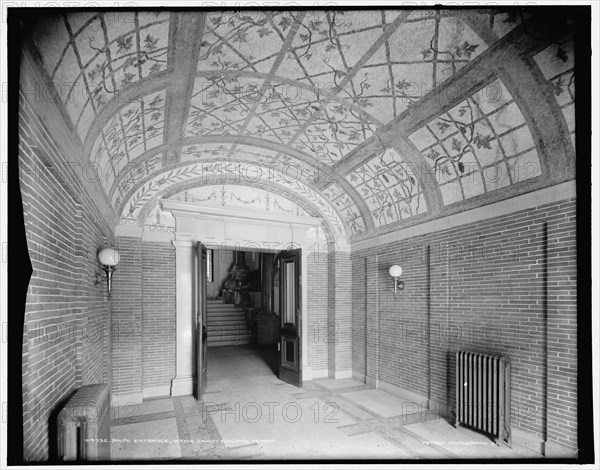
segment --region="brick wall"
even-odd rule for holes
[[[308,324],[304,326],[304,330],[307,335],[308,357],[308,362],[313,371],[328,369],[328,344],[329,332],[328,327],[329,321],[328,314],[329,304],[328,306],[329,288],[327,280],[328,272],[328,259],[327,255],[316,251],[313,252],[309,251],[307,258],[307,275],[302,277],[307,281],[307,314]]]
[[[121,395],[137,394],[141,398],[142,390],[142,256],[143,251],[140,239],[133,237],[117,237],[117,248],[120,253],[120,262],[113,276],[113,316],[112,323],[113,331],[112,366],[112,394],[118,403]],[[128,398],[133,402],[137,398]]]
[[[29,285],[25,310],[23,344],[23,419],[24,459],[28,461],[40,461],[54,458],[56,454],[56,415],[64,402],[81,385],[110,381],[110,305],[104,292],[105,284],[94,286],[94,272],[101,272],[96,256],[97,249],[111,245],[113,241],[112,229],[99,213],[94,203],[87,195],[82,182],[64,160],[64,151],[52,136],[44,121],[21,95],[19,115],[19,174],[28,249],[33,271]]]
[[[353,370],[359,374],[364,374],[421,395],[443,405],[452,406],[455,394],[454,355],[458,349],[466,347],[493,347],[509,355],[512,361],[512,425],[553,441],[575,447],[577,438],[577,367],[576,242],[575,200],[566,200],[458,227],[355,252],[352,256],[353,276]],[[405,290],[394,297],[393,284],[387,269],[393,264],[400,264],[404,269]]]
[[[175,301],[176,290],[175,281],[175,248],[170,242],[142,242],[138,237],[126,237],[118,236],[117,245],[121,253],[121,261],[114,275],[113,326],[113,371],[112,394],[117,401],[134,402],[141,400],[143,393],[151,387],[161,386],[168,387],[175,373],[176,335],[175,322],[176,318]]]
[[[352,294],[352,286],[351,258],[349,253],[341,252],[333,252],[328,256],[329,310],[329,319],[328,326],[329,340],[328,357],[330,374],[335,375],[335,372],[351,370],[352,366]]]
[[[363,256],[352,256],[352,304],[351,313],[352,331],[351,335],[352,345],[352,366],[353,372],[357,373],[361,376],[365,376],[367,369],[367,357],[366,353],[367,335],[367,317],[366,313],[367,309],[367,279],[366,275],[367,259]],[[368,297],[374,297],[374,292]]]
[[[143,282],[142,289],[143,293],[142,300],[143,362],[143,387],[168,385],[175,374],[176,332],[175,326],[176,314],[175,297],[176,293],[175,276],[175,247],[170,243],[154,243],[144,242],[142,250]]]

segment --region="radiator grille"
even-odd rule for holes
[[[511,447],[510,412],[510,360],[504,355],[492,352],[458,351],[456,357],[456,426],[463,424],[492,436],[498,445],[502,442]]]
[[[60,412],[58,416],[58,442],[59,458],[65,461],[88,460],[110,460],[110,445],[109,441],[110,435],[109,389],[106,383],[82,386],[71,398]]]

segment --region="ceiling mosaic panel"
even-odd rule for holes
[[[434,173],[439,184],[445,204],[450,204],[501,188],[511,184],[541,175],[541,166],[533,139],[522,114],[504,85],[500,80],[496,80],[477,93],[469,97],[410,136],[411,140],[423,154]]]
[[[544,76],[550,83],[552,87],[552,91],[560,107],[569,130],[573,146],[575,146],[575,94],[574,45],[572,39],[563,39],[556,44],[553,44],[543,50],[534,57]]]
[[[193,162],[205,159],[220,158],[225,158],[231,150],[232,144],[224,143],[226,144],[218,143],[205,143],[201,144],[193,144],[182,147],[181,154],[181,161],[185,162],[189,161]]]
[[[285,40],[285,36],[290,27],[303,14],[298,12],[239,11],[234,11],[209,13],[206,17],[206,33],[201,44],[201,50],[198,62],[198,70],[216,69],[227,70],[251,70],[264,73],[269,72]],[[255,47],[256,42],[261,44],[260,48]]]
[[[161,91],[144,97],[128,104],[111,117],[97,138],[93,147],[90,160],[104,167],[108,156],[116,174],[122,174],[126,165],[147,151],[162,144],[163,140],[165,93]]]
[[[366,229],[364,220],[356,204],[340,186],[338,183],[332,184],[324,190],[324,195],[331,201],[338,211],[352,234],[357,234],[365,231]]]
[[[125,222],[154,217],[153,226],[162,227],[163,215],[152,213],[156,198],[174,184],[204,175],[249,178],[257,197],[262,185],[291,191],[325,217],[335,233],[362,236],[370,230],[401,225],[440,216],[448,205],[488,203],[501,189],[514,185],[531,188],[545,181],[543,159],[560,157],[537,154],[545,148],[535,123],[542,123],[575,140],[573,35],[552,42],[530,33],[544,19],[522,9],[430,9],[413,10],[207,11],[79,11],[40,20],[31,35],[45,71],[57,90],[63,110],[109,198]],[[534,69],[530,77],[546,93],[554,94],[553,106],[563,114],[564,123],[535,119],[513,101],[512,89],[497,79],[481,88],[479,78],[495,73],[497,52],[516,39],[527,53],[509,58]],[[405,159],[424,161],[435,176],[435,183],[425,183],[423,172],[411,171]],[[454,82],[471,74],[470,84],[450,103],[444,93]],[[411,141],[417,149],[409,156],[398,151],[401,141]],[[116,99],[124,89],[134,92],[122,101]],[[440,100],[422,100],[434,93]],[[519,84],[518,76],[505,82]]]
[[[122,89],[144,78],[157,73],[167,68],[169,13],[160,11],[150,13],[113,11],[104,13],[81,12],[71,13],[45,21],[35,32],[33,38],[43,58],[48,73],[82,141],[98,111]]]
[[[242,129],[246,118],[260,98],[260,93],[263,81],[244,77],[233,77],[224,75],[220,76],[202,77],[197,79],[194,85],[185,136],[193,136],[215,134],[238,134]]]
[[[372,136],[377,129],[377,125],[364,114],[360,114],[351,108],[337,104],[335,105],[330,104],[325,108],[323,113],[312,121],[292,145],[299,150],[315,156],[317,160],[329,165],[339,161],[347,153]]]
[[[286,83],[284,84],[268,85],[255,112],[254,116],[247,126],[246,133],[250,135],[260,136],[281,143],[285,143],[292,139],[315,110],[319,110],[319,94],[309,90]]]
[[[468,12],[468,14],[474,14],[483,18],[490,27],[490,29],[497,35],[498,39],[503,37],[515,28],[531,18],[532,14],[527,9],[521,8],[516,8],[503,11],[501,10],[488,10],[484,13]]]
[[[418,182],[411,168],[403,160],[397,152],[392,149],[388,150],[374,157],[350,174],[346,178],[357,190],[363,198],[371,212],[375,225],[380,226],[406,219],[418,214],[426,212],[427,208],[423,195]]]
[[[382,50],[386,54],[374,55],[347,86],[344,91],[347,95],[358,100],[361,106],[368,107],[376,118],[386,123],[404,111],[445,80],[449,78],[487,48],[483,41],[458,17],[453,13],[429,10],[423,10],[419,13],[410,15],[386,41]]]
[[[381,11],[308,11],[299,22],[298,32],[295,36],[290,49],[280,68],[279,74],[323,89],[331,89],[337,85],[359,61],[378,41],[382,33],[382,22]],[[399,16],[399,11],[390,11],[389,16],[389,23]]]

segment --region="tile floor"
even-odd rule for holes
[[[112,409],[111,434],[111,460],[220,460],[337,459],[466,459],[479,458],[518,459],[541,458],[540,454],[514,443],[512,448],[497,446],[486,436],[463,427],[457,429],[440,417],[432,414],[405,413],[409,400],[370,387],[353,379],[334,380],[326,379],[307,381],[301,389],[278,380],[275,374],[277,363],[276,353],[252,346],[209,348],[208,386],[202,405],[189,396],[148,400],[140,404],[132,404]]]

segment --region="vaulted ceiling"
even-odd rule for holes
[[[122,223],[144,224],[161,218],[157,208],[158,199],[189,194],[212,203],[266,200],[266,194],[282,208],[324,218],[327,234],[356,239],[479,206],[574,177],[574,49],[567,22],[551,21],[533,11],[459,10],[170,11],[85,11],[44,18],[32,31],[32,45],[45,75],[52,83],[73,137],[96,172]],[[217,192],[230,195],[216,201]]]

